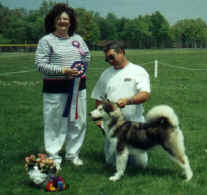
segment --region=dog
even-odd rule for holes
[[[146,122],[143,123],[133,122],[125,120],[121,110],[116,103],[113,103],[108,100],[106,100],[94,110],[89,113],[93,121],[101,120],[103,121],[104,131],[105,136],[109,139],[116,143],[115,151],[116,157],[116,171],[114,175],[109,178],[109,180],[114,181],[118,181],[124,174],[127,164],[128,158],[130,151],[134,151],[134,149],[140,149],[146,151],[154,147],[155,146],[160,145],[169,155],[173,161],[179,165],[184,172],[185,178],[186,181],[190,181],[193,175],[189,162],[188,158],[185,152],[184,139],[182,132],[179,126],[179,121],[177,115],[171,107],[167,105],[159,105],[154,107],[147,113],[146,118]]]

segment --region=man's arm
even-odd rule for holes
[[[122,108],[126,106],[127,105],[139,104],[143,103],[149,99],[150,97],[150,93],[144,91],[137,93],[135,96],[127,98],[122,98],[117,101],[117,105]]]

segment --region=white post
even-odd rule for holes
[[[154,63],[154,77],[157,78],[158,76],[158,60],[155,60]]]

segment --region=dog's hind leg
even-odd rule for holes
[[[128,160],[129,152],[127,147],[124,147],[123,150],[116,153],[116,173],[108,179],[112,181],[116,181],[118,180],[123,176],[126,169],[127,164]]]
[[[129,152],[130,152],[129,158],[129,162],[130,166],[131,164],[137,167],[142,168],[146,168],[146,167],[148,163],[148,156],[146,151],[136,148],[137,149],[133,148],[130,148]]]
[[[174,130],[170,136],[169,142],[163,146],[166,151],[170,154],[171,159],[175,162],[183,169],[186,179],[186,181],[188,181],[192,178],[193,174],[193,172],[192,172],[188,158],[185,152],[184,139],[182,132],[179,130]]]

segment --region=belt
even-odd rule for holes
[[[68,93],[69,89],[72,88],[73,88],[74,80],[75,79],[59,79],[61,78],[54,79],[46,78],[44,79],[43,80],[43,92],[46,93]],[[86,88],[86,77],[82,77],[80,81],[79,90],[87,89]]]

